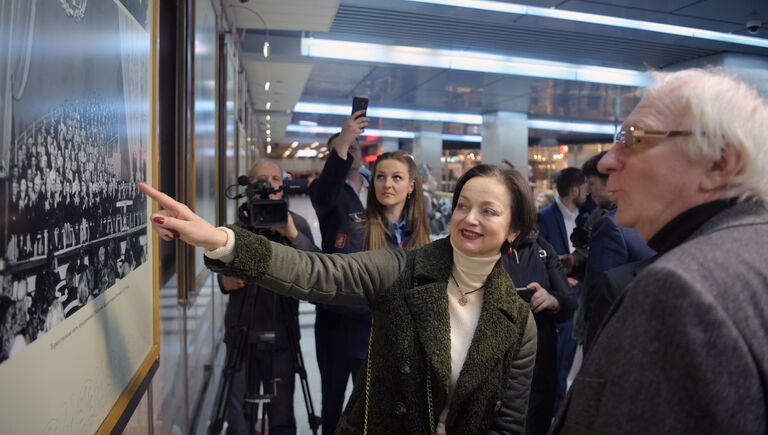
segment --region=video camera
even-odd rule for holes
[[[227,188],[227,197],[231,199],[236,200],[244,197],[248,199],[240,208],[239,216],[241,221],[254,229],[268,229],[286,225],[288,218],[288,196],[292,194],[301,194],[309,192],[307,180],[298,180],[284,179],[281,187],[274,189],[268,180],[254,180],[248,176],[243,175],[238,177],[238,183],[232,185]],[[245,192],[232,197],[228,193],[233,188],[237,186],[246,186]],[[270,199],[270,195],[283,192],[283,199]]]
[[[578,228],[574,229],[570,236],[570,240],[574,247],[578,249],[587,249],[588,247],[590,235],[590,231],[584,228]]]

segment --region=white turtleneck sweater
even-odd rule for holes
[[[450,338],[451,372],[448,396],[445,407],[440,413],[436,430],[437,435],[445,435],[445,422],[447,418],[448,408],[453,391],[468,353],[480,316],[484,295],[484,289],[477,290],[470,294],[466,294],[484,285],[487,278],[501,255],[500,254],[490,257],[470,257],[462,253],[455,248],[451,239],[451,244],[453,248],[453,262],[452,275],[454,279],[449,278],[447,289],[450,324]],[[218,259],[226,263],[232,261],[234,254],[235,235],[229,228],[219,227],[227,233],[228,239],[226,245],[213,251],[206,251],[205,255],[213,259]],[[459,302],[461,295],[459,289],[466,295],[468,302],[464,307]]]
[[[449,315],[450,319],[451,373],[448,396],[445,407],[440,414],[436,431],[438,435],[445,435],[445,423],[448,412],[448,405],[465,360],[477,326],[481,311],[484,295],[484,288],[467,295],[466,293],[481,287],[485,284],[486,279],[499,259],[500,254],[490,257],[470,257],[462,253],[453,247],[453,261],[452,275],[455,279],[449,279],[447,290]],[[459,302],[461,295],[459,289],[466,295],[468,302],[464,307]]]

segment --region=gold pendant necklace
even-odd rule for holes
[[[463,292],[460,285],[459,285],[452,272],[451,273],[451,278],[453,279],[460,294],[460,297],[458,301],[461,306],[465,306],[468,304],[469,300],[466,296],[470,294],[478,291],[484,287],[484,285],[479,287],[476,289],[467,292]]]

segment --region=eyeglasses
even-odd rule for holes
[[[635,147],[646,143],[645,141],[649,138],[663,138],[683,136],[688,136],[692,135],[692,131],[688,130],[675,130],[661,131],[645,130],[637,126],[630,125],[630,126],[623,128],[615,135],[614,144],[619,146],[623,152],[627,152],[632,151]]]

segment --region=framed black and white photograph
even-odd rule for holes
[[[36,365],[46,363],[71,369],[69,381],[55,380],[65,390],[81,375],[97,380],[100,374],[112,376],[108,382],[87,393],[96,404],[95,410],[72,427],[72,434],[96,430],[112,410],[111,394],[117,391],[119,396],[155,347],[152,268],[148,261],[151,245],[147,223],[148,203],[136,184],[152,178],[151,97],[152,62],[150,37],[152,10],[149,0],[100,1],[65,0],[53,2],[0,0],[0,63],[10,68],[0,68],[0,80],[10,86],[0,87],[0,280],[0,381],[21,382],[29,377],[45,377],[45,371],[31,372]],[[66,405],[57,415],[29,418],[11,418],[14,409],[23,409],[27,390],[34,391],[25,386],[25,395],[1,398],[0,418],[8,430],[7,421],[27,425],[12,433],[45,433],[47,425],[60,425],[68,410]],[[118,373],[106,373],[98,360],[100,354],[126,359]],[[125,329],[138,318],[148,322],[132,331]],[[120,306],[135,311],[136,318],[119,310]],[[95,358],[91,363],[81,361],[86,354]],[[50,402],[64,398],[48,394]],[[70,360],[79,361],[75,366],[68,366]],[[78,394],[79,386],[67,397]]]

